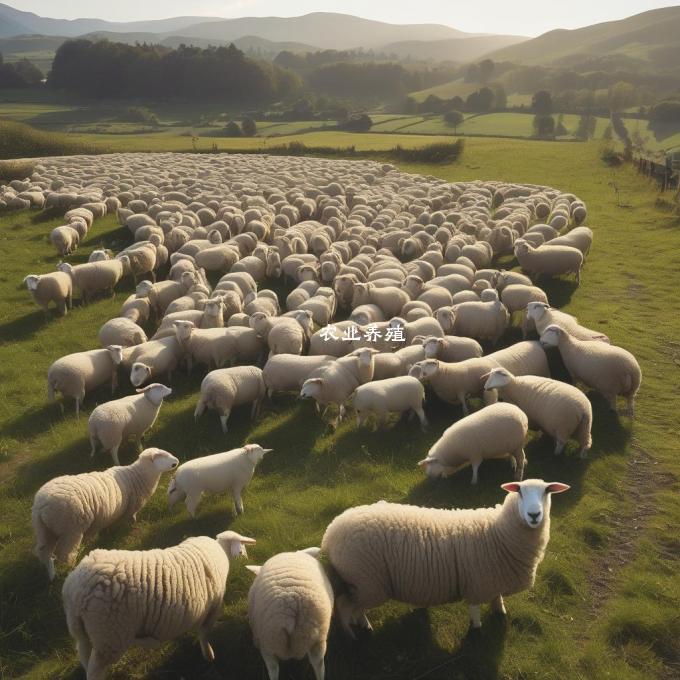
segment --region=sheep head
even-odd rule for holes
[[[557,482],[548,482],[538,479],[531,479],[520,482],[503,483],[500,487],[509,493],[518,493],[517,510],[521,519],[529,527],[533,529],[540,528],[548,517],[549,519],[551,504],[551,494],[556,493],[561,493],[570,489],[569,485]]]
[[[550,308],[548,304],[538,301],[533,301],[528,303],[527,308],[527,317],[533,320],[537,321],[541,319],[544,315],[546,311]]]
[[[482,376],[482,380],[486,379],[484,386],[485,391],[504,387],[513,382],[515,377],[506,368],[494,368],[488,373]]]
[[[163,399],[172,393],[172,389],[160,383],[154,383],[148,386],[135,390],[139,393],[143,393],[145,397],[155,405],[158,406],[162,403]]]
[[[216,540],[224,550],[230,560],[234,559],[240,556],[247,557],[246,545],[255,545],[255,539],[245,537],[233,531],[226,531],[216,535]]]
[[[148,448],[139,455],[139,460],[141,460],[149,463],[156,469],[159,474],[175,469],[179,464],[179,460],[172,454],[160,448]]]

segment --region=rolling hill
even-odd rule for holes
[[[430,41],[421,41],[413,40],[391,43],[381,47],[381,51],[391,54],[395,54],[400,58],[410,58],[420,61],[452,61],[457,62],[475,60],[493,51],[522,42],[527,41],[527,37],[506,35],[486,35],[480,36]]]
[[[500,61],[513,61],[528,64],[544,64],[567,63],[598,56],[618,54],[651,61],[659,50],[673,49],[677,51],[680,46],[680,5],[649,11],[620,20],[601,23],[573,30],[560,29],[551,31],[525,42],[500,49],[490,54],[491,58]]]

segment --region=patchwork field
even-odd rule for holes
[[[680,228],[677,217],[664,209],[654,188],[628,167],[613,170],[600,163],[600,143],[570,144],[470,137],[460,160],[448,166],[402,165],[401,169],[450,180],[496,179],[547,184],[574,193],[586,201],[595,240],[578,289],[571,280],[553,281],[547,289],[551,301],[636,354],[644,373],[635,422],[613,415],[599,396],[592,396],[595,424],[590,459],[552,456],[552,441],[535,435],[527,449],[528,475],[568,483],[572,490],[554,499],[551,541],[533,591],[508,597],[506,619],[484,612],[481,634],[468,634],[467,608],[461,603],[424,610],[389,604],[370,613],[375,633],[354,643],[333,629],[327,659],[327,677],[343,680],[498,678],[669,680],[680,675],[680,583],[678,421],[680,398],[676,386],[680,325],[675,309]],[[476,507],[501,502],[500,483],[508,480],[508,464],[501,462],[482,465],[479,486],[471,487],[469,469],[446,480],[427,481],[415,464],[461,409],[431,401],[428,434],[402,422],[387,431],[358,430],[350,418],[333,434],[317,419],[311,404],[277,396],[254,425],[248,421],[248,408],[235,410],[226,438],[212,412],[194,423],[193,412],[202,374],[178,374],[148,443],[173,451],[181,460],[254,442],[276,449],[261,465],[244,497],[246,513],[236,519],[228,496],[204,499],[195,521],[182,509],[166,510],[166,479],[134,525],[119,524],[99,535],[96,546],[138,549],[172,545],[197,532],[212,536],[228,527],[257,539],[248,563],[260,563],[275,552],[318,545],[327,523],[346,507],[380,499],[440,507]],[[45,373],[51,361],[64,354],[96,347],[99,325],[116,314],[133,285],[120,285],[114,297],[76,308],[64,318],[44,318],[21,283],[25,274],[52,271],[59,259],[45,237],[62,219],[37,212],[0,213],[3,260],[0,288],[0,677],[34,679],[80,678],[78,662],[66,630],[60,599],[61,579],[49,586],[43,569],[31,552],[30,506],[36,489],[53,476],[91,469],[85,418],[107,390],[88,395],[81,420],[46,403]],[[237,563],[229,577],[223,616],[211,637],[217,658],[214,666],[203,661],[196,641],[187,637],[154,651],[136,649],[116,666],[111,678],[193,678],[205,680],[266,677],[245,619],[246,595],[253,576]],[[272,140],[271,145],[299,139],[310,145],[386,149],[397,143],[414,146],[440,139],[432,136],[314,132]],[[74,135],[75,139],[117,150],[191,149],[191,139],[158,135]],[[71,262],[83,262],[94,247],[122,248],[130,238],[111,216],[99,220]],[[306,662],[287,665],[282,678],[311,678]],[[215,140],[221,149],[266,144],[259,139]],[[92,464],[99,470],[109,465],[102,454]],[[131,446],[121,451],[124,462],[134,457]],[[520,338],[517,328],[505,340],[506,344]],[[612,184],[620,191],[620,208]]]

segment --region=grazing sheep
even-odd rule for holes
[[[523,270],[535,277],[545,274],[550,276],[574,273],[576,277],[576,282],[580,285],[580,271],[583,264],[583,253],[576,248],[569,246],[556,246],[535,248],[525,241],[520,240],[515,243],[515,254]]]
[[[265,455],[274,449],[264,449],[258,444],[248,444],[243,447],[225,452],[199,457],[182,464],[177,470],[168,487],[168,506],[171,510],[176,503],[183,500],[191,516],[195,517],[197,507],[204,493],[219,494],[229,490],[234,500],[236,513],[241,515],[244,510],[241,494],[252,479],[255,469]]]
[[[562,359],[573,381],[582,383],[600,392],[608,402],[612,411],[616,412],[617,408],[616,403],[618,395],[622,395],[627,401],[627,416],[634,418],[635,397],[639,389],[642,379],[640,366],[634,356],[625,349],[594,340],[580,340],[559,326],[553,325],[547,327],[541,336],[541,344],[558,347]]]
[[[147,342],[147,337],[143,329],[128,318],[124,317],[115,317],[102,325],[97,336],[102,347],[107,347],[111,345],[119,345],[123,347],[128,347]]]
[[[448,477],[467,465],[472,466],[472,484],[478,483],[478,469],[484,460],[499,458],[510,458],[516,481],[521,481],[526,460],[524,446],[528,429],[527,415],[514,404],[494,403],[458,421],[448,428],[429,450],[426,458],[418,463],[424,470],[428,477]]]
[[[413,341],[420,341],[424,349],[424,358],[434,358],[447,363],[459,362],[471,358],[478,358],[482,356],[483,352],[481,345],[475,339],[456,336],[430,336],[420,339],[417,338]]]
[[[495,368],[489,374],[484,386],[485,390],[496,389],[498,394],[503,400],[516,405],[526,414],[532,427],[536,426],[555,439],[555,455],[561,454],[569,438],[574,437],[580,445],[579,456],[584,459],[591,445],[592,407],[586,396],[578,389],[565,383],[547,378],[532,376],[515,377],[505,368]]]
[[[424,348],[420,345],[416,344],[404,347],[394,352],[381,352],[374,355],[374,371],[373,380],[381,380],[401,376],[406,376],[412,365],[425,359],[425,353]]]
[[[548,305],[548,299],[546,293],[540,288],[536,286],[528,286],[521,284],[509,284],[504,287],[500,293],[500,299],[507,309],[510,315],[517,312],[526,310],[527,306],[530,302],[542,302]]]
[[[320,548],[310,548],[296,552],[280,553],[267,560],[263,566],[247,565],[248,569],[257,575],[248,594],[248,618],[253,634],[254,645],[259,649],[267,668],[270,680],[279,680],[279,660],[298,659],[308,656],[317,680],[324,680],[325,674],[324,658],[333,609],[334,596],[332,586],[319,559]]]
[[[361,426],[370,415],[375,414],[380,424],[385,425],[391,412],[397,412],[403,415],[409,411],[416,414],[420,420],[421,428],[425,430],[428,424],[422,405],[425,398],[424,388],[420,381],[413,377],[404,375],[402,376],[373,381],[359,386],[353,393],[353,405],[357,415],[357,426]]]
[[[139,387],[153,378],[165,375],[169,384],[172,380],[172,375],[184,353],[181,345],[175,337],[170,336],[145,342],[127,349],[123,353],[123,364],[126,368],[130,368],[130,380],[133,386]]]
[[[104,680],[109,667],[134,645],[152,648],[194,630],[198,632],[198,636],[204,658],[209,661],[214,660],[214,653],[206,637],[221,613],[230,562],[240,555],[246,555],[245,546],[256,542],[231,531],[225,531],[214,539],[204,536],[190,538],[171,548],[142,551],[108,550],[95,550],[89,553],[67,577],[62,588],[62,596],[69,632],[75,640],[80,661],[90,680]]]
[[[575,228],[563,235],[550,240],[546,245],[551,247],[556,246],[568,246],[576,248],[582,252],[584,259],[587,255],[593,242],[593,234],[592,230],[584,226],[580,226]]]
[[[473,338],[479,341],[488,340],[494,347],[509,325],[509,314],[504,305],[498,299],[487,302],[475,301],[465,302],[449,307],[440,308],[435,313],[435,318],[440,325],[444,334],[453,334]]]
[[[117,386],[117,366],[123,361],[123,348],[119,346],[111,346],[107,348],[75,353],[62,357],[51,364],[47,374],[48,398],[49,402],[54,402],[56,393],[60,393],[65,397],[72,397],[75,401],[75,408],[77,418],[87,392],[91,391],[107,383],[111,384],[112,394]]]
[[[80,240],[79,232],[74,228],[70,226],[61,226],[53,229],[50,234],[50,241],[57,251],[57,253],[63,257],[69,255],[77,250]]]
[[[490,601],[495,612],[505,613],[503,597],[534,587],[536,570],[543,558],[550,535],[551,494],[569,490],[569,485],[538,480],[526,480],[501,485],[508,493],[503,504],[490,508],[445,510],[383,502],[351,508],[334,519],[323,534],[322,549],[346,587],[335,600],[342,626],[352,635],[351,624],[371,629],[365,611],[393,599],[420,607],[438,605],[461,599],[467,601],[473,628],[481,627],[480,604]]]
[[[583,326],[579,324],[577,319],[570,315],[550,307],[546,302],[530,302],[527,306],[527,314],[525,319],[524,332],[525,337],[533,326],[540,337],[550,325],[558,325],[574,337],[581,340],[597,340],[608,344],[610,341],[606,335]]]
[[[143,451],[135,462],[127,466],[110,468],[102,472],[94,472],[56,477],[44,484],[36,493],[32,508],[32,522],[36,539],[35,553],[46,568],[51,581],[55,576],[55,558],[73,567],[79,547],[85,536],[90,537],[124,517],[136,521],[136,516],[156,490],[161,474],[178,466],[179,461],[176,457],[161,449],[153,448]]]
[[[68,309],[72,307],[72,278],[66,273],[59,271],[44,275],[28,275],[23,279],[34,300],[43,310],[47,316],[48,306],[50,302],[54,303],[60,315],[65,315]]]
[[[137,390],[138,394],[107,402],[98,406],[92,411],[88,423],[88,428],[91,445],[91,457],[94,457],[99,445],[110,452],[115,465],[119,465],[118,453],[121,443],[130,438],[135,439],[140,450],[144,434],[152,427],[157,417],[165,397],[172,393],[171,389],[159,383],[154,383],[144,388]]]
[[[382,311],[386,318],[392,318],[400,315],[402,307],[410,301],[409,295],[403,290],[395,286],[380,288],[371,283],[355,283],[353,289],[353,295],[351,305],[353,309],[360,305],[369,304],[376,304]]]
[[[271,398],[274,392],[299,392],[303,384],[313,371],[334,361],[336,357],[328,355],[299,356],[295,354],[278,354],[269,357],[263,369],[263,378],[267,392],[267,396]]]
[[[69,263],[60,263],[57,268],[71,277],[74,286],[80,290],[83,302],[87,303],[93,296],[101,292],[108,292],[113,295],[114,287],[123,276],[125,272],[130,266],[130,260],[126,255],[122,255],[117,259],[100,261],[73,266]]]
[[[218,411],[223,433],[227,433],[228,429],[227,424],[232,408],[252,402],[251,419],[257,418],[266,391],[262,370],[254,366],[240,366],[230,368],[213,370],[202,380],[200,395],[194,414],[195,419],[201,416],[206,408]]]

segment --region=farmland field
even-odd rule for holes
[[[528,447],[528,476],[565,481],[573,490],[554,499],[552,538],[533,591],[507,598],[507,620],[485,612],[481,635],[467,635],[467,608],[461,603],[419,611],[392,603],[370,613],[376,633],[353,644],[337,630],[332,633],[327,661],[329,679],[455,678],[668,679],[678,676],[680,653],[680,554],[676,530],[680,520],[677,496],[680,471],[676,449],[680,396],[675,388],[680,324],[668,301],[675,299],[680,231],[677,218],[656,205],[657,192],[628,167],[614,171],[600,164],[598,143],[568,144],[471,138],[460,161],[448,166],[401,166],[405,170],[457,180],[490,179],[545,183],[577,194],[587,202],[595,240],[578,290],[571,281],[555,281],[547,288],[551,301],[636,353],[644,373],[635,424],[608,412],[601,397],[592,397],[595,418],[594,443],[589,460],[552,456],[552,442],[535,436]],[[244,497],[246,513],[235,519],[228,496],[206,498],[193,521],[182,507],[168,513],[165,502],[166,479],[135,525],[119,524],[99,535],[96,546],[142,548],[172,545],[197,532],[212,535],[228,527],[258,539],[248,561],[259,564],[276,551],[318,545],[326,524],[347,506],[384,499],[441,507],[489,505],[501,501],[500,483],[509,479],[505,463],[484,464],[477,488],[469,485],[469,469],[447,480],[427,482],[415,465],[460,409],[440,404],[430,405],[431,428],[427,434],[401,422],[385,433],[357,430],[351,418],[332,435],[315,416],[311,404],[280,396],[266,406],[262,419],[250,425],[245,408],[235,410],[227,438],[220,433],[217,418],[210,413],[194,423],[193,411],[201,375],[180,375],[148,442],[175,452],[181,460],[255,441],[276,450],[262,463]],[[20,282],[27,273],[51,271],[58,260],[45,235],[61,220],[23,211],[0,216],[4,258],[0,286],[0,626],[0,677],[75,679],[78,664],[66,629],[60,602],[60,579],[48,586],[43,569],[31,553],[30,506],[35,489],[53,476],[91,469],[85,419],[75,420],[69,403],[65,416],[45,401],[45,373],[50,362],[63,354],[96,347],[98,326],[114,315],[132,288],[129,281],[118,288],[115,297],[74,309],[66,318],[45,320]],[[238,563],[229,576],[224,614],[211,637],[218,661],[212,666],[201,659],[197,643],[187,636],[154,652],[135,650],[116,666],[112,678],[260,678],[265,673],[245,620],[246,594],[252,576]],[[122,248],[130,236],[110,216],[98,221],[72,262],[83,261],[94,247]],[[313,144],[347,146],[354,138],[341,133],[312,133]],[[306,664],[291,664],[284,678],[311,678]],[[104,389],[85,398],[85,414],[108,395]],[[360,135],[372,144],[395,145],[392,135]],[[615,180],[626,208],[618,207],[610,182]],[[110,463],[102,454],[92,463],[99,470]],[[121,458],[130,462],[134,452],[126,447]]]

